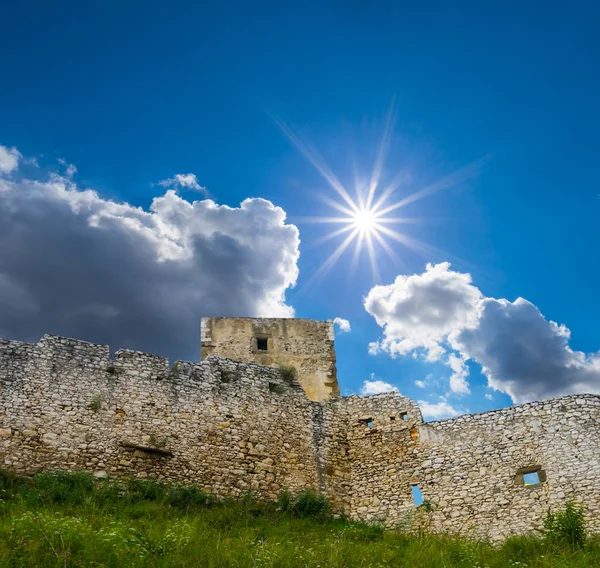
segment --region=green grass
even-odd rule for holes
[[[385,530],[379,525],[367,525],[333,518],[327,501],[320,495],[308,492],[295,496],[283,492],[277,503],[260,503],[249,493],[237,501],[217,500],[194,486],[179,486],[141,480],[124,481],[96,480],[86,473],[41,474],[33,478],[18,477],[0,473],[0,566],[29,567],[113,566],[192,567],[361,567],[519,568],[583,568],[600,566],[600,541],[590,538],[576,543],[556,537],[562,521],[553,520],[551,538],[513,538],[496,547],[484,542],[471,542],[451,537],[405,534],[399,531]],[[572,536],[576,516],[570,513],[565,525]]]

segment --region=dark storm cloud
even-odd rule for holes
[[[12,177],[0,179],[0,337],[36,342],[46,332],[112,345],[113,349],[124,347],[147,351],[175,358],[199,359],[199,320],[202,315],[244,316],[292,316],[294,311],[285,303],[284,292],[296,282],[299,238],[296,226],[285,224],[285,212],[263,199],[248,199],[238,208],[221,207],[209,199],[190,203],[171,191],[155,199],[149,211],[102,199],[94,191],[77,189],[69,179],[56,176],[41,182]]]

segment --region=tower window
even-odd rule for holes
[[[262,351],[267,351],[268,349],[268,339],[266,338],[260,338],[260,337],[256,339],[257,343],[257,350]]]

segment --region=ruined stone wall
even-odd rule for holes
[[[278,370],[211,357],[200,364],[176,363],[171,371],[166,359],[127,350],[118,351],[111,361],[108,347],[45,335],[36,345],[0,340],[0,466],[21,473],[32,473],[45,469],[87,469],[99,475],[153,477],[176,481],[192,481],[217,494],[233,496],[251,488],[266,498],[274,498],[282,487],[297,490],[308,487],[319,488],[319,457],[312,428],[314,407],[294,378],[283,378]]]
[[[166,359],[127,350],[117,351],[111,360],[108,347],[47,335],[36,344],[0,340],[0,467],[27,474],[46,469],[86,469],[100,476],[136,476],[195,483],[219,495],[239,495],[250,488],[263,498],[274,499],[280,490],[320,489],[353,519],[385,522],[388,526],[423,527],[435,531],[458,532],[497,539],[538,529],[548,509],[562,508],[570,498],[584,505],[589,528],[600,533],[600,396],[571,396],[424,424],[418,405],[396,392],[366,397],[339,397],[323,402],[310,401],[298,381],[273,368],[211,356],[200,363],[177,362],[170,369]],[[536,469],[542,483],[525,487],[523,474]],[[411,490],[416,484],[422,492],[426,505],[415,506]]]
[[[498,540],[512,534],[524,534],[540,528],[547,511],[562,508],[570,498],[583,505],[590,530],[600,533],[600,396],[570,396],[436,422],[422,423],[419,415],[411,415],[410,406],[404,434],[386,419],[406,404],[397,394],[356,399],[352,410],[354,426],[348,430],[352,468],[351,492],[352,516],[364,520],[381,520],[390,525],[422,526],[437,532],[457,532]],[[419,486],[426,504],[417,508],[412,504],[411,485]],[[523,473],[537,471],[541,484],[524,486]],[[364,419],[373,416],[372,427],[364,427]]]
[[[340,394],[336,373],[334,342],[334,321],[318,321],[307,319],[273,318],[201,318],[201,346],[202,360],[211,354],[239,361],[247,361],[266,366],[291,365],[296,369],[300,382],[310,400],[321,401],[327,400]],[[262,345],[257,342],[263,340]]]

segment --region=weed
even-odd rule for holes
[[[102,404],[102,399],[103,401],[102,395],[97,394],[93,397],[88,406],[89,409],[94,412],[98,412],[101,408]]]
[[[283,384],[273,382],[269,382],[268,387],[270,392],[277,394],[283,394],[286,392],[286,388]]]
[[[553,513],[549,510],[544,521],[544,536],[545,540],[552,544],[560,546],[566,546],[572,549],[582,548],[586,540],[586,535],[583,509],[572,502],[568,502],[564,510]]]
[[[293,384],[297,376],[297,372],[295,367],[289,365],[285,365],[281,364],[283,365],[279,365],[279,370],[282,377],[285,382],[289,384]]]
[[[228,370],[221,370],[220,373],[220,378],[221,382],[225,383],[229,383],[234,381],[237,377],[236,373],[232,371]]]
[[[105,369],[105,372],[109,374],[110,375],[115,376],[123,372],[123,370],[113,364],[109,364]]]

